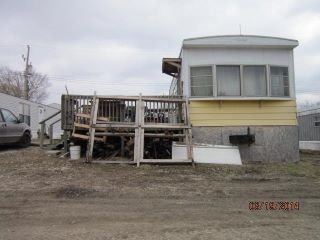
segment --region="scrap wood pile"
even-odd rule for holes
[[[113,160],[121,158],[133,160],[134,154],[134,136],[109,136],[105,138],[105,141],[95,141],[93,149],[93,158],[98,159]],[[177,139],[163,137],[159,138],[151,137],[145,137],[144,144],[144,158],[153,159],[166,159],[171,158],[172,154],[172,141],[177,141],[180,139],[176,138]],[[87,147],[87,140],[80,138],[76,137],[72,137],[71,140],[75,145],[80,145],[82,155],[86,155],[85,154]],[[86,134],[83,131],[82,134]],[[166,134],[171,135],[167,132]]]

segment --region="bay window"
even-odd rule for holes
[[[289,80],[289,72],[288,67],[279,66],[257,65],[214,65],[210,66],[200,66],[190,67],[190,91],[191,97],[250,97],[290,97]]]

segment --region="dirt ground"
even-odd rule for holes
[[[282,164],[248,164],[243,166],[199,165],[195,167],[187,165],[168,165],[164,166],[154,165],[143,165],[139,168],[129,165],[107,165],[85,164],[80,161],[72,161],[48,155],[36,146],[25,149],[0,148],[0,239],[149,239],[275,239],[320,239],[320,155],[302,155],[300,163]],[[278,202],[299,202],[299,211],[296,203],[289,211],[274,205]],[[260,210],[250,210],[254,205],[249,206],[249,202],[263,202]]]

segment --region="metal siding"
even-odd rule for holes
[[[313,113],[315,114],[311,114],[299,116],[298,115],[299,133],[299,140],[302,141],[320,141],[320,127],[318,127],[314,126],[315,117],[318,117],[320,120],[320,113]]]

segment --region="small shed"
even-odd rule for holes
[[[299,135],[299,141],[320,141],[320,108],[315,109],[304,110],[299,112],[298,113]]]
[[[313,150],[320,151],[320,108],[314,108],[316,109],[311,109],[305,110],[298,112],[298,116],[299,132],[299,146],[300,150]]]

